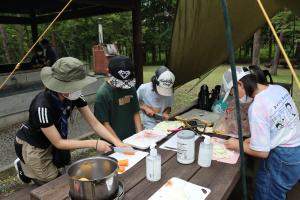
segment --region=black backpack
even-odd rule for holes
[[[216,100],[220,99],[220,93],[221,87],[220,85],[216,85],[214,89],[213,88],[210,94],[209,89],[207,85],[205,84],[200,87],[200,91],[198,94],[198,108],[204,110],[208,111],[212,111],[212,109],[211,109],[213,104]]]
[[[207,85],[205,84],[200,87],[200,92],[198,94],[198,108],[203,110],[207,110],[210,109],[209,106],[209,89]]]

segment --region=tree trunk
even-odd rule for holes
[[[270,71],[271,75],[277,75],[277,70],[278,66],[281,53],[278,44],[276,46],[274,59],[272,65],[271,69]],[[283,32],[281,32],[279,37],[281,42],[283,41],[284,36]]]
[[[11,55],[8,45],[8,38],[7,33],[3,25],[1,23],[0,26],[0,32],[2,39],[2,43],[3,49],[5,53],[5,58],[7,63],[12,63]]]
[[[259,29],[255,32],[253,40],[252,62],[252,65],[256,65],[259,66],[260,64],[260,48],[261,32],[263,30]]]
[[[152,64],[156,64],[156,49],[154,44],[152,47]]]
[[[24,42],[25,30],[23,25],[15,25],[16,30],[17,30],[18,46],[18,51],[19,57],[24,55],[24,44],[23,46]]]
[[[268,61],[271,61],[272,52],[273,44],[273,36],[271,30],[269,30],[269,42],[268,40],[269,44],[268,57]]]
[[[55,28],[55,26],[53,26],[53,31],[51,33],[51,42],[52,46],[55,51],[58,57],[59,53],[60,54],[57,43],[57,38]]]

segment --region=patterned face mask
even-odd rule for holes
[[[136,82],[135,78],[126,80],[121,80],[116,78],[112,76],[111,78],[110,76],[110,82],[113,87],[123,89],[131,89],[129,88],[135,87]]]

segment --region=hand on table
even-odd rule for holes
[[[239,151],[239,143],[238,139],[233,138],[229,138],[231,139],[226,140],[224,144],[226,148],[231,150],[238,151]]]
[[[118,142],[120,143],[115,144],[115,146],[120,147],[128,148],[132,148],[133,147],[129,145],[122,142]]]

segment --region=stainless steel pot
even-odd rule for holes
[[[103,156],[93,157],[79,160],[71,164],[67,171],[70,180],[70,195],[72,199],[89,200],[96,200],[113,199],[117,195],[119,183],[118,180],[118,161],[114,158]]]

